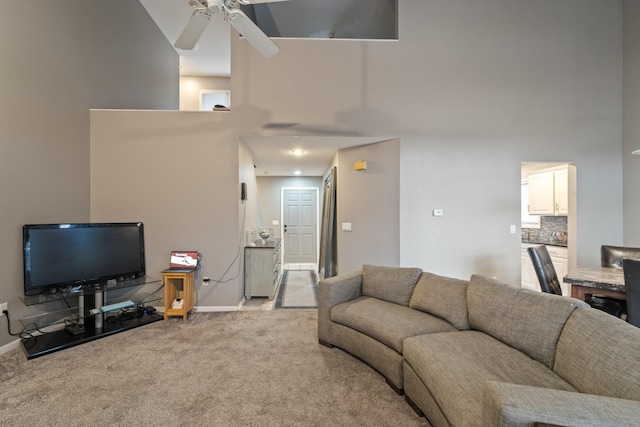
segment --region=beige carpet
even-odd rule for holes
[[[362,362],[337,348],[329,349],[317,343],[317,313],[313,311],[275,311],[243,311],[227,313],[196,313],[185,323],[176,318],[167,323],[159,322],[28,361],[20,348],[0,356],[0,424],[4,426],[126,426],[130,425],[250,426],[426,426],[426,420],[417,416],[404,400],[387,386],[383,377]]]

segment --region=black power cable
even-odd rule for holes
[[[22,332],[20,333],[15,333],[15,334],[11,332],[11,327],[9,314],[8,310],[3,310],[2,314],[3,313],[6,316],[7,320],[7,328],[9,335],[14,336],[21,336]]]

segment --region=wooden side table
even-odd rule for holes
[[[187,318],[187,314],[194,308],[194,270],[166,270],[162,272],[164,285],[164,321],[167,321],[168,316],[182,316],[185,322]],[[179,309],[175,309],[171,307],[174,300],[181,298],[183,302],[183,306]]]

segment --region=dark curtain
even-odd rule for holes
[[[337,275],[337,238],[336,215],[336,199],[337,189],[336,191],[337,168],[334,167],[324,182],[323,191],[323,209],[320,240],[319,271],[320,278],[329,278]]]

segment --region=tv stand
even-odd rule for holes
[[[76,292],[71,292],[30,296],[23,299],[25,305],[35,305],[74,297],[78,297],[78,307],[46,313],[21,319],[23,326],[32,325],[40,329],[58,324],[62,327],[54,331],[22,338],[21,343],[28,360],[121,332],[149,324],[164,319],[163,315],[151,310],[146,310],[134,306],[126,310],[103,313],[99,310],[101,306],[106,305],[106,296],[107,284],[103,286],[97,286],[93,289]],[[129,287],[155,283],[161,284],[159,279],[139,278],[134,280],[119,282],[117,288]],[[116,286],[109,285],[108,290],[115,289]]]

